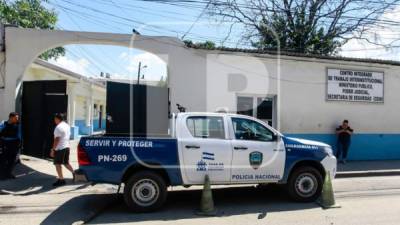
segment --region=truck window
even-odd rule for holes
[[[239,140],[265,141],[264,142],[275,140],[274,139],[274,133],[270,130],[261,124],[255,121],[247,119],[241,118],[232,118],[232,122],[235,135],[235,138]]]
[[[187,119],[186,124],[192,136],[198,138],[206,138],[221,139],[225,139],[224,122],[223,117],[201,116],[193,116],[188,118]]]

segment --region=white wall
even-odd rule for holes
[[[307,58],[282,56],[280,61],[276,56],[200,50],[186,48],[183,43],[176,39],[167,37],[154,37],[138,36],[133,47],[148,51],[162,58],[167,62],[172,111],[176,112],[176,103],[183,105],[190,111],[213,111],[222,107],[235,112],[237,94],[278,95],[278,120],[281,130],[286,133],[332,133],[332,129],[345,118],[350,120],[353,126],[357,127],[358,132],[369,133],[375,132],[394,133],[399,133],[400,123],[398,113],[400,109],[399,80],[399,67],[390,65],[338,60],[327,60]],[[74,43],[99,44],[114,44],[124,46],[131,46],[131,35],[75,32],[55,31],[42,31],[29,29],[7,28],[6,33],[7,54],[6,73],[6,90],[0,90],[0,105],[5,106],[0,109],[0,115],[5,115],[9,110],[14,108],[15,88],[27,65],[42,51],[50,47]],[[325,102],[326,86],[326,67],[379,71],[383,71],[385,75],[385,104],[335,102]],[[229,84],[229,77],[240,77]],[[229,85],[234,86],[235,91],[229,90]],[[241,81],[242,76],[247,77],[246,81]]]
[[[5,56],[4,52],[1,52],[0,50],[0,94],[3,90],[4,85],[5,71]]]
[[[219,108],[226,108],[230,111],[236,111],[236,95],[244,94],[257,96],[261,94],[266,96],[277,95],[280,102],[279,113],[280,130],[286,133],[331,133],[338,124],[344,119],[349,119],[353,127],[357,127],[357,132],[364,133],[400,133],[400,127],[400,67],[390,65],[332,60],[326,60],[283,56],[280,61],[275,56],[259,57],[255,54],[249,55],[238,53],[221,53],[215,55],[215,51],[209,51],[207,58],[207,74],[201,75],[208,79],[206,83],[207,87],[201,87],[200,81],[191,87],[198,92],[205,91],[201,95],[206,96],[207,106],[202,109],[195,108],[191,101],[192,95],[184,95],[187,99],[181,101],[188,105],[189,111],[214,111]],[[384,103],[336,102],[326,101],[326,72],[327,68],[351,69],[369,71],[384,71]],[[228,91],[228,77],[233,74],[240,74],[248,80],[243,90],[235,91]],[[180,85],[188,85],[178,81]],[[189,74],[193,79],[195,75]],[[280,70],[280,77],[277,75]]]

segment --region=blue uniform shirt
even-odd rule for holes
[[[14,138],[6,137],[1,138],[6,141],[7,141],[21,140],[21,128],[19,124],[18,126],[17,137]],[[8,121],[2,121],[0,124],[0,132],[4,129],[6,125],[4,124]]]

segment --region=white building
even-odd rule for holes
[[[96,82],[80,74],[78,74],[55,65],[43,60],[36,59],[26,71],[23,78],[23,81],[38,81],[61,80],[67,80],[68,110],[68,121],[72,128],[72,138],[77,138],[77,135],[84,135],[91,134],[94,132],[100,132],[105,130],[105,121],[106,93],[105,84],[100,82]]]
[[[189,48],[181,41],[175,38],[138,35],[66,31],[48,31],[7,27],[4,32],[5,40],[5,52],[0,52],[0,62],[5,62],[0,68],[0,72],[4,79],[0,80],[0,106],[0,115],[4,116],[15,108],[16,90],[28,65],[42,52],[56,46],[71,44],[101,44],[133,47],[154,54],[166,62],[168,70],[168,83],[172,112],[177,112],[175,107],[177,103],[186,107],[188,111],[219,111],[246,112],[266,120],[289,136],[303,137],[322,141],[335,145],[336,140],[335,129],[344,119],[348,119],[355,132],[349,154],[350,159],[364,160],[379,159],[400,159],[400,120],[399,116],[400,106],[400,62],[364,59],[319,56],[290,53],[266,52],[235,49],[224,49],[206,50]],[[257,108],[259,102],[264,104]]]
[[[190,85],[191,93],[196,93],[196,97],[202,96],[201,101],[194,101],[192,95],[186,94],[179,97],[179,103],[186,107],[189,111],[217,111],[221,110],[249,114],[267,121],[288,136],[300,137],[325,142],[335,146],[336,142],[335,128],[341,124],[344,119],[348,119],[352,128],[355,130],[349,154],[350,159],[364,160],[379,159],[400,159],[400,62],[379,60],[322,56],[283,52],[264,51],[233,49],[224,48],[212,50],[195,49],[197,55],[203,55],[206,60],[206,73],[201,77],[197,74],[187,74],[185,81],[172,85],[177,86],[186,86]],[[196,61],[191,62],[183,61],[181,66],[190,65],[195,68]],[[188,84],[187,80],[194,81]]]

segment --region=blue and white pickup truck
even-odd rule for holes
[[[211,184],[251,184],[274,183],[286,184],[289,195],[295,200],[307,202],[316,200],[321,193],[324,177],[328,175],[333,179],[336,172],[336,160],[329,145],[323,143],[301,139],[285,137],[279,132],[262,121],[244,115],[213,113],[180,113],[172,117],[170,130],[171,138],[145,138],[123,137],[91,136],[81,138],[78,148],[79,169],[75,172],[80,179],[96,183],[124,184],[124,199],[126,203],[132,210],[144,212],[155,210],[163,205],[166,200],[168,186],[181,186],[200,185],[204,183],[205,175],[209,175]]]

